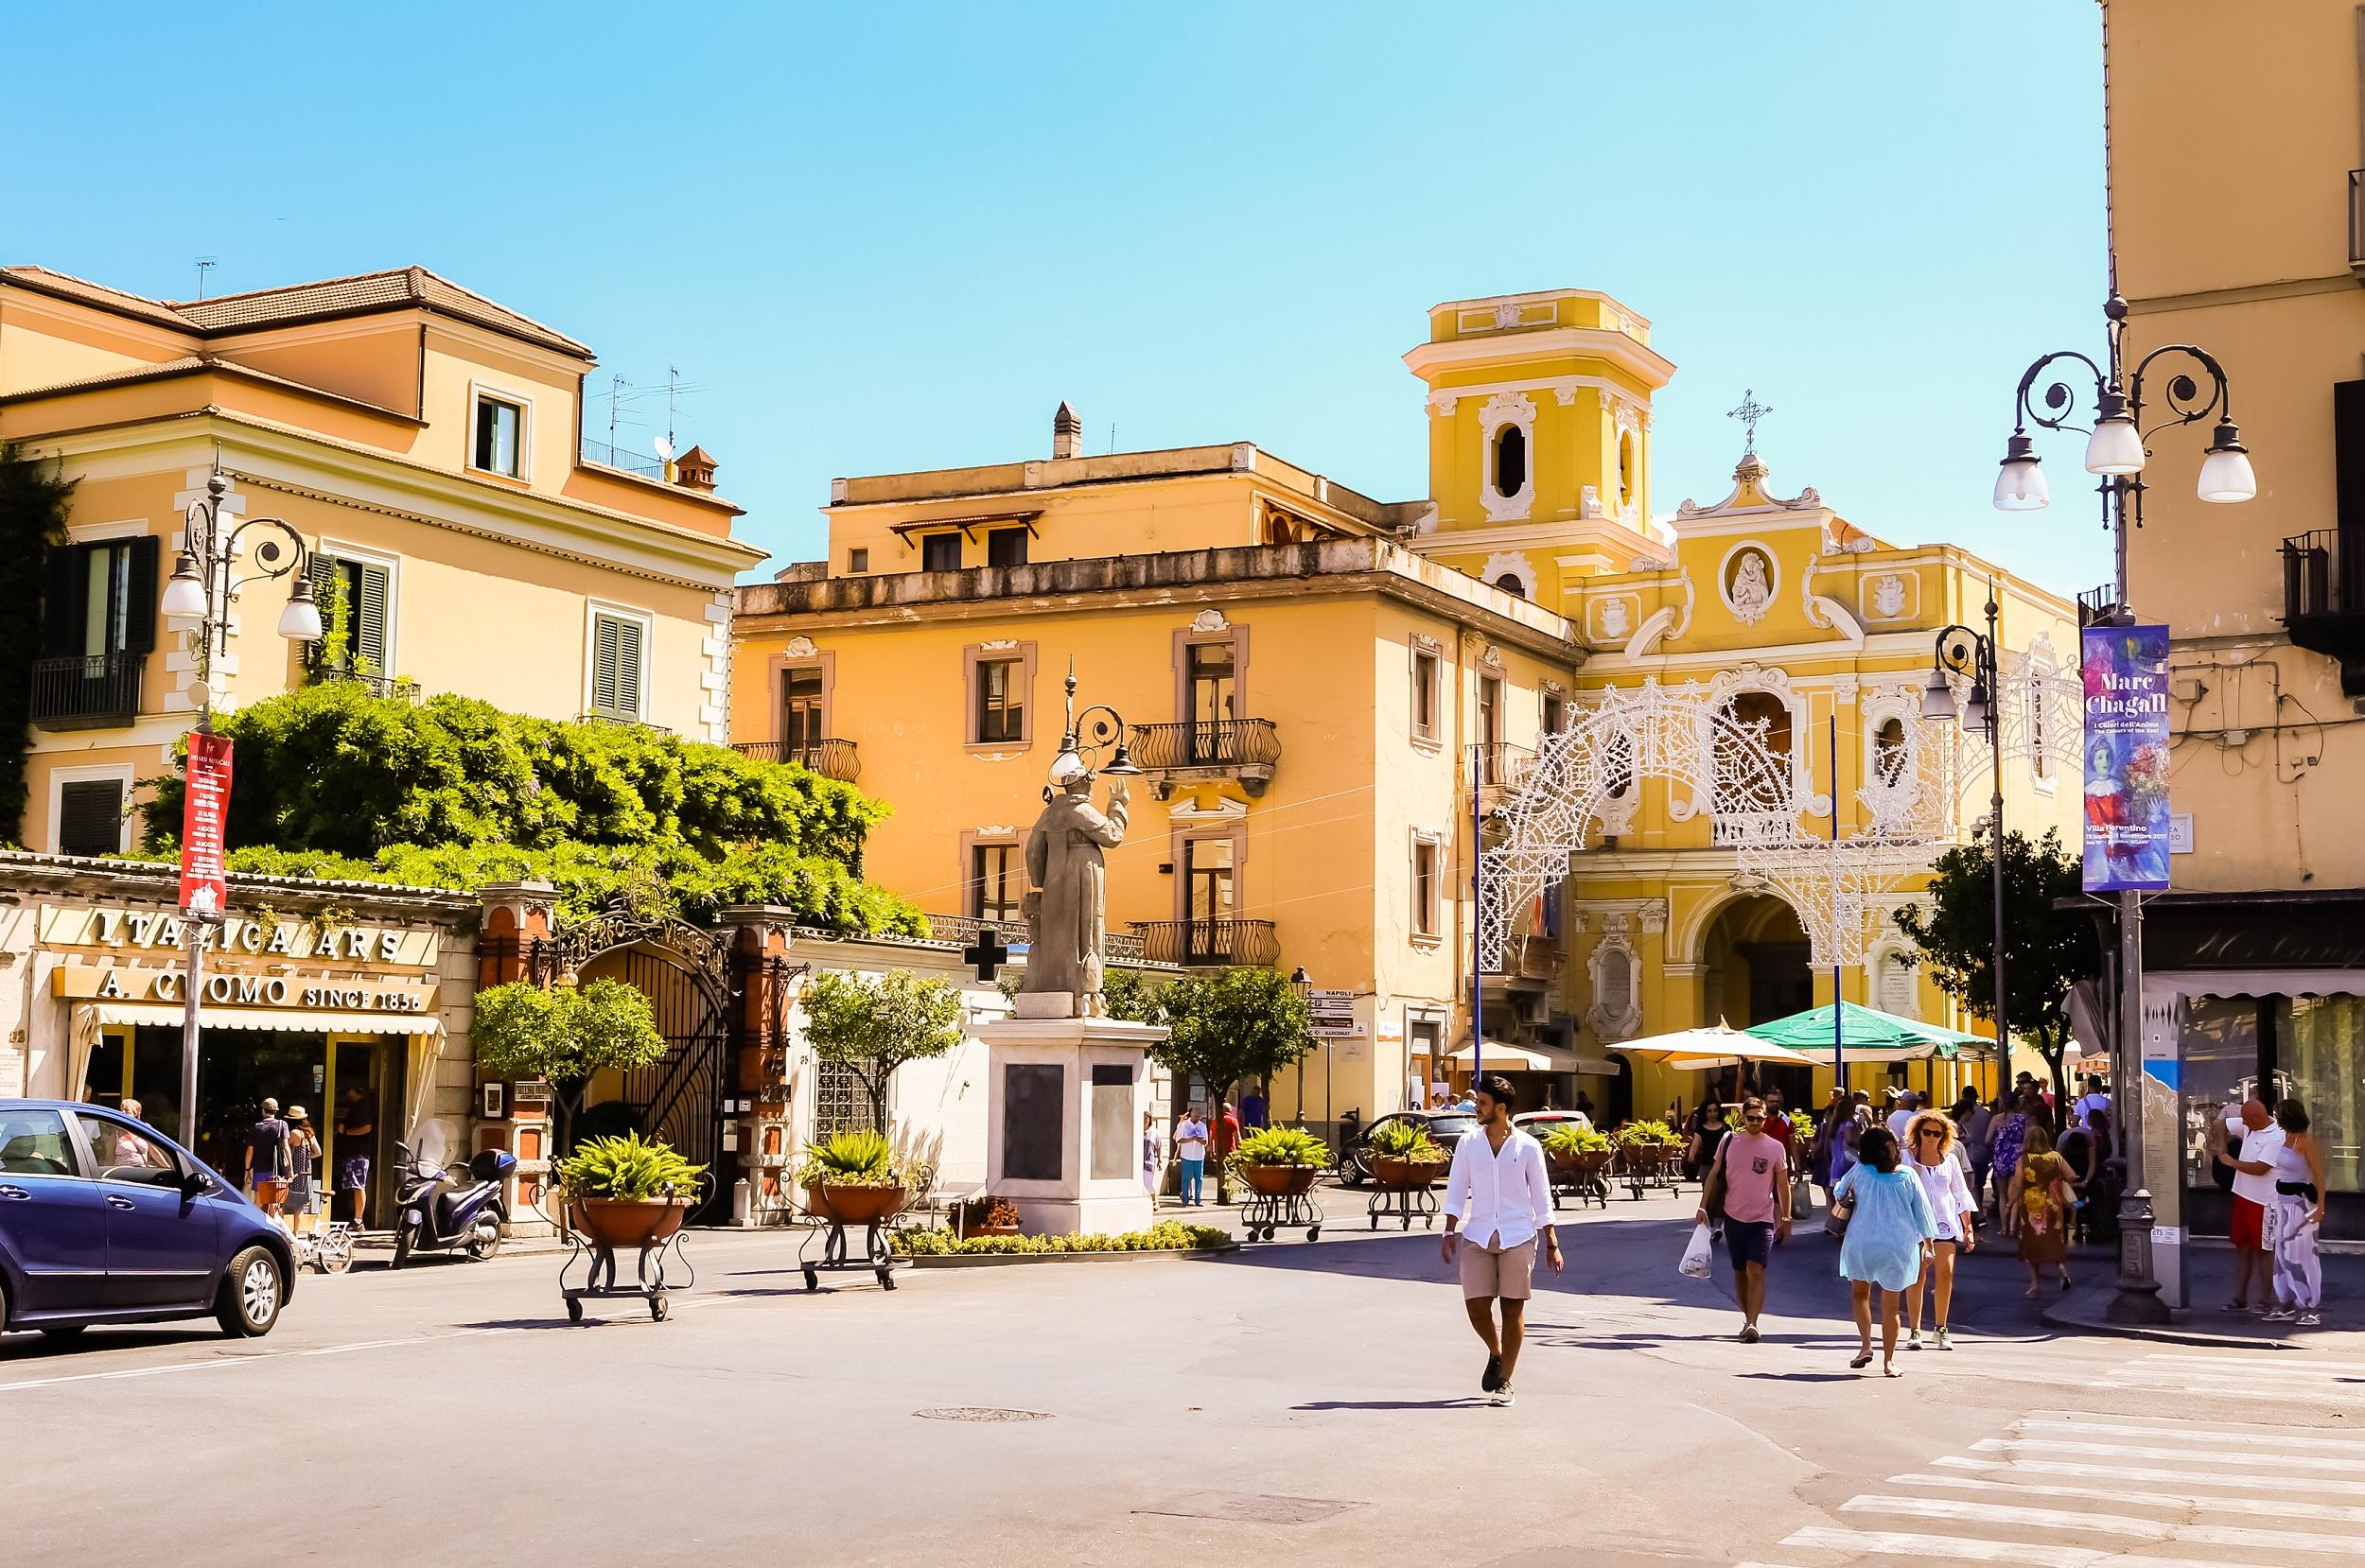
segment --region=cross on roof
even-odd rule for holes
[[[1726,415],[1741,421],[1744,424],[1746,443],[1745,453],[1754,454],[1755,427],[1760,420],[1774,410],[1769,407],[1756,403],[1752,390],[1745,388],[1743,402]]]
[[[979,926],[975,942],[960,953],[963,960],[974,966],[976,980],[990,983],[995,979],[999,966],[1010,956],[1010,950],[1002,942],[998,931],[990,924]]]

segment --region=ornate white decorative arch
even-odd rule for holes
[[[1481,447],[1480,471],[1481,476],[1480,503],[1490,522],[1523,520],[1530,515],[1534,497],[1534,478],[1537,466],[1534,429],[1538,410],[1533,399],[1524,392],[1507,391],[1495,393],[1479,409]],[[1521,431],[1527,454],[1522,485],[1516,493],[1507,497],[1498,491],[1492,457],[1498,433],[1506,425],[1516,426]]]

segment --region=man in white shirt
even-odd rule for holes
[[[1476,1085],[1475,1108],[1479,1128],[1457,1142],[1447,1182],[1442,1253],[1448,1267],[1457,1263],[1469,1320],[1489,1351],[1480,1385],[1498,1406],[1515,1402],[1512,1381],[1522,1342],[1524,1310],[1531,1294],[1537,1238],[1541,1235],[1547,1263],[1556,1273],[1564,1266],[1553,1227],[1550,1181],[1540,1142],[1512,1124],[1515,1093],[1505,1077],[1489,1073]],[[1495,1303],[1500,1301],[1500,1331],[1495,1323]]]
[[[2250,1098],[2241,1106],[2243,1133],[2239,1155],[2230,1161],[2234,1169],[2230,1237],[2236,1258],[2234,1296],[2229,1304],[2230,1310],[2265,1312],[2270,1301],[2272,1287],[2272,1253],[2268,1249],[2264,1234],[2266,1211],[2276,1204],[2275,1162],[2286,1141],[2285,1133],[2259,1099]],[[2254,1270],[2258,1288],[2254,1308],[2250,1288]]]
[[[1884,1119],[1887,1129],[1898,1139],[1901,1150],[1906,1148],[1906,1134],[1913,1119],[1919,1112],[1920,1099],[1918,1091],[1907,1089],[1901,1095],[1897,1107]]]
[[[1191,1207],[1203,1205],[1203,1176],[1210,1130],[1195,1106],[1188,1109],[1175,1129],[1174,1145],[1181,1168],[1180,1193],[1182,1206]]]

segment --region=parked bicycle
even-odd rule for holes
[[[347,1221],[335,1221],[323,1228],[295,1233],[290,1239],[297,1268],[308,1267],[323,1275],[342,1274],[350,1268],[361,1231],[359,1226]]]

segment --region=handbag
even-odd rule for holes
[[[1711,1222],[1721,1224],[1725,1216],[1724,1208],[1728,1187],[1726,1158],[1732,1138],[1728,1134],[1719,1146],[1704,1184],[1701,1207],[1708,1214]]]
[[[1841,1189],[1834,1189],[1831,1204],[1825,1218],[1824,1228],[1827,1234],[1836,1239],[1844,1238],[1854,1203],[1852,1186],[1848,1185],[1848,1176],[1843,1176]],[[1852,1166],[1848,1176],[1852,1176]]]

